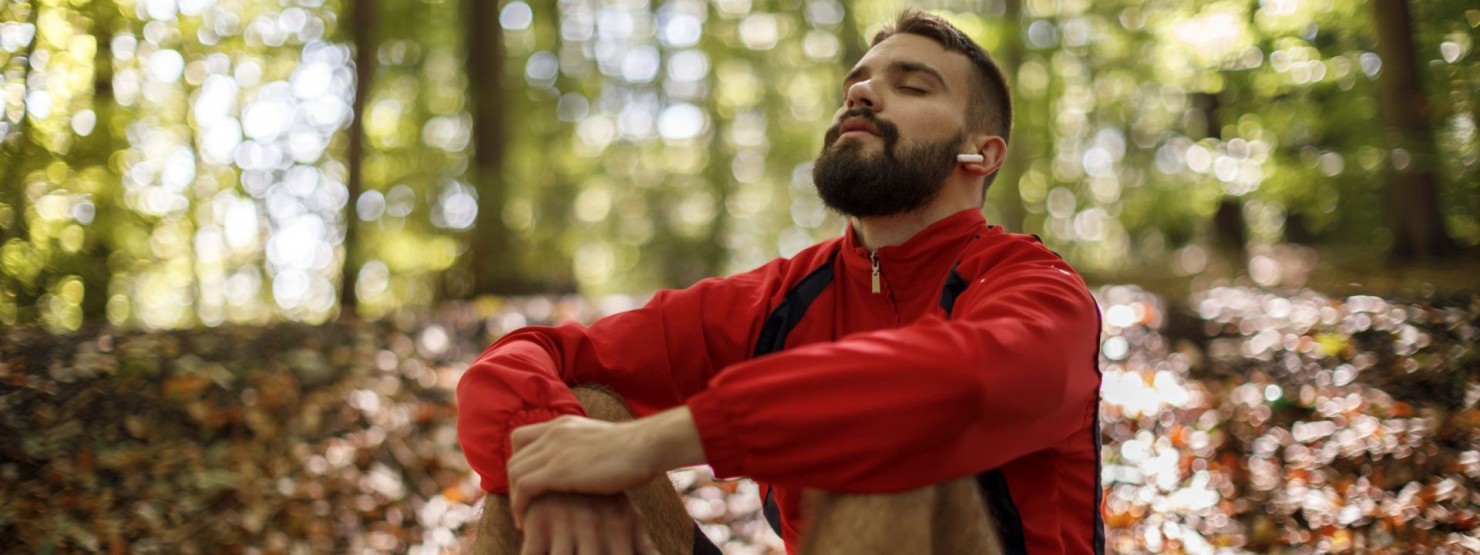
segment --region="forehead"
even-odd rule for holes
[[[972,69],[970,60],[962,53],[948,50],[941,44],[930,38],[913,34],[899,33],[889,37],[870,48],[854,67],[854,71],[862,70],[870,75],[886,71],[891,65],[901,62],[910,62],[926,65],[936,70],[945,78],[947,86],[960,96],[969,89],[969,76]]]

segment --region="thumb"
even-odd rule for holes
[[[523,497],[518,486],[512,483],[509,491],[510,511],[516,528],[523,531],[523,516],[528,504]]]
[[[634,519],[634,538],[638,553],[642,555],[659,555],[661,552],[657,547],[655,542],[647,531],[644,519]],[[696,529],[695,533],[703,533]]]
[[[541,436],[546,425],[542,423],[523,426],[515,429],[512,433],[510,437],[511,452],[517,452],[536,440]]]
[[[525,515],[531,502],[549,490],[536,475],[519,477],[515,483],[511,484],[510,491],[510,507],[516,526],[522,529]]]

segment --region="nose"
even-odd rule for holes
[[[873,90],[871,79],[862,79],[849,86],[845,99],[845,110],[850,110],[860,106],[866,106],[876,113],[880,110],[882,106],[879,98]]]

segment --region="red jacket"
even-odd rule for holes
[[[966,210],[935,223],[901,245],[877,249],[880,293],[872,293],[874,262],[852,232],[728,279],[706,279],[685,290],[660,292],[642,308],[604,318],[585,328],[575,324],[519,329],[496,342],[473,363],[458,385],[458,430],[463,449],[487,492],[507,492],[508,439],[513,428],[583,411],[568,389],[572,384],[599,383],[618,391],[640,417],[686,403],[692,413],[709,463],[719,477],[746,476],[774,488],[789,551],[800,544],[800,488],[859,493],[899,491],[990,471],[1005,482],[1005,498],[992,501],[1000,527],[1006,512],[1018,517],[1003,538],[1030,553],[1088,553],[1100,550],[1098,446],[1098,308],[1083,282],[1065,262],[1030,236],[1009,234],[987,225],[979,210]],[[831,260],[834,276],[785,336],[785,351],[753,358],[765,322],[804,278]],[[961,289],[949,314],[943,307],[942,293],[954,269]]]

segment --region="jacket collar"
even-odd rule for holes
[[[967,209],[948,216],[931,224],[901,244],[878,248],[878,256],[882,262],[902,262],[939,257],[943,254],[949,257],[957,256],[963,242],[985,233],[988,227],[981,211],[977,209]],[[863,246],[851,222],[844,237],[843,254],[851,258],[855,257],[867,261],[871,252]]]

